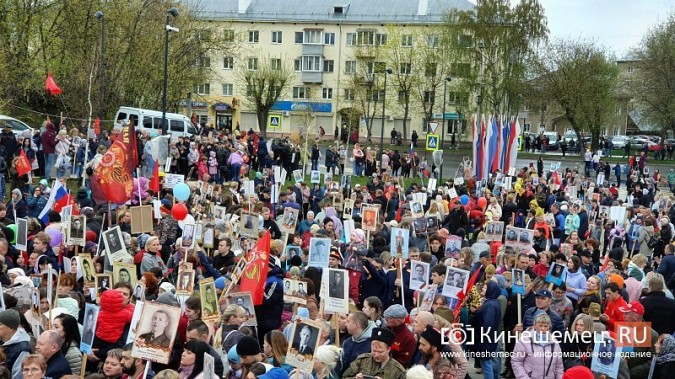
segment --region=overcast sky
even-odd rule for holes
[[[545,9],[551,38],[592,38],[610,49],[618,59],[624,58],[631,48],[638,44],[646,31],[667,19],[668,13],[675,11],[675,2],[671,0],[540,0]],[[510,0],[515,4],[518,0]]]

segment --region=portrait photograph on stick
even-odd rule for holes
[[[246,321],[241,325],[246,326],[257,326],[257,321],[256,317],[255,310],[250,292],[246,291],[247,292],[237,292],[229,293],[225,301],[224,305],[235,304],[241,306],[245,311],[246,317]]]
[[[325,310],[328,312],[345,313],[349,313],[349,308],[348,289],[349,287],[347,271],[340,269],[333,269],[329,268],[327,276],[329,280],[327,284],[328,291],[328,295],[325,306]]]
[[[66,245],[71,246],[76,245],[84,247],[86,242],[85,234],[86,230],[86,216],[82,215],[72,215],[69,219],[67,236],[66,241]]]
[[[154,302],[148,302],[144,304],[138,327],[137,328],[138,332],[133,344],[131,357],[144,359],[155,362],[167,364],[169,360],[170,352],[176,337],[176,332],[181,312],[181,308],[176,306],[172,306]]]
[[[321,328],[320,323],[304,318],[298,317],[294,323],[285,363],[289,365],[297,368],[302,371],[310,372],[313,367],[314,354],[320,342],[319,335]]]
[[[119,261],[123,259],[129,255],[127,251],[126,247],[123,241],[122,233],[119,225],[114,227],[103,232],[102,237],[105,246],[106,252],[111,262],[115,261]]]

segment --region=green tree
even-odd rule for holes
[[[111,119],[119,105],[161,109],[164,65],[164,40],[166,11],[175,4],[169,1],[139,2],[94,2],[86,0],[66,0],[60,1],[36,0],[30,1],[0,0],[3,11],[0,17],[0,69],[0,87],[4,100],[16,107],[28,108],[39,112],[56,113],[63,110],[64,103],[72,117],[87,118],[88,112],[89,77],[93,67],[96,74],[92,89],[94,108],[103,107],[106,118]],[[196,8],[180,5],[180,16],[170,22],[181,30],[170,35],[168,101],[170,109],[176,110],[179,103],[196,84],[205,83],[210,73],[209,60],[210,56],[221,56],[235,45],[224,41],[223,33],[211,29],[210,24],[196,18]],[[100,64],[101,23],[94,17],[97,10],[104,12],[106,25],[106,40],[105,75],[106,97],[100,101],[98,95],[102,82],[98,75]],[[50,71],[63,91],[60,99],[47,96],[44,90],[44,79]]]
[[[418,64],[419,46],[415,42],[420,40],[421,31],[411,28],[405,28],[398,25],[389,25],[386,30],[387,32],[388,44],[384,47],[385,51],[384,55],[388,57],[387,66],[393,69],[389,79],[391,84],[390,88],[394,88],[398,91],[392,94],[388,93],[388,97],[388,102],[392,103],[395,101],[390,99],[397,99],[396,103],[400,106],[403,112],[403,116],[402,133],[405,138],[409,138],[407,127],[411,112],[416,108],[411,101],[414,89],[419,80],[418,76],[419,70]],[[389,97],[394,94],[397,97]]]
[[[560,108],[562,112],[581,141],[582,132],[592,137],[591,145],[594,151],[598,144],[600,135],[611,119],[615,108],[617,85],[618,70],[614,59],[601,48],[592,42],[578,41],[561,41],[553,42],[542,48],[539,53],[531,62],[531,74],[537,78],[532,81],[533,87],[537,88],[536,97],[554,104]]]
[[[649,30],[640,43],[634,50],[631,58],[636,61],[633,76],[629,82],[629,93],[635,101],[636,109],[651,123],[660,127],[664,133],[668,131],[675,134],[675,12],[671,12],[666,21]]]
[[[289,62],[289,58],[272,57],[268,55],[257,54],[259,55],[250,56],[243,64],[247,67],[242,67],[238,72],[239,81],[243,83],[246,87],[245,99],[255,110],[261,134],[266,138],[267,126],[267,121],[269,112],[276,101],[287,91],[295,76],[293,69]],[[305,94],[308,99],[310,94]],[[304,90],[309,91],[308,86]]]
[[[516,102],[516,96],[525,80],[525,63],[540,43],[546,40],[548,31],[544,10],[538,0],[520,0],[513,8],[510,0],[480,0],[472,10],[464,11],[451,10],[446,17],[444,43],[453,51],[450,55],[454,63],[462,64],[471,63],[465,71],[464,86],[479,95],[479,112],[485,111],[501,114],[509,112]]]
[[[431,28],[423,34],[418,34],[415,43],[418,46],[416,55],[415,68],[417,78],[414,83],[415,85],[414,92],[424,115],[425,123],[433,118],[434,109],[437,103],[442,103],[441,96],[444,80],[449,77],[453,66],[453,58],[446,44],[442,43],[444,39],[442,28]]]

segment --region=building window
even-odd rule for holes
[[[386,45],[387,41],[387,35],[385,34],[375,34],[375,45],[379,46],[383,46]]]
[[[227,42],[234,42],[234,36],[235,38],[234,30],[230,29],[226,29],[225,31],[224,29],[224,41]]]
[[[529,123],[525,123],[524,126],[524,132],[530,132],[531,128],[531,124]]]
[[[324,44],[327,45],[334,45],[335,43],[335,33],[324,33]]]
[[[329,100],[333,99],[333,89],[331,88],[323,88],[322,91],[322,99]]]
[[[225,96],[233,96],[233,84],[229,83],[223,83],[222,86],[222,95]]]
[[[385,92],[384,90],[372,90],[371,93],[371,100],[374,102],[380,102],[384,100]]]
[[[471,68],[470,64],[466,63],[454,63],[451,65],[451,69],[450,71],[452,76],[454,77],[463,78],[467,78],[470,74]]]
[[[323,72],[327,72],[332,73],[334,70],[334,60],[324,60],[323,63]]]
[[[233,69],[234,64],[233,61],[233,57],[226,56],[223,60],[223,69]]]
[[[359,45],[365,45],[369,46],[374,45],[375,39],[375,33],[372,31],[360,31],[358,32],[357,33],[357,37],[356,44]]]
[[[270,63],[271,67],[272,70],[279,71],[282,69],[282,63],[281,59],[277,58],[272,58]]]
[[[346,61],[345,64],[345,73],[348,74],[352,74],[356,72],[357,61]]]
[[[410,75],[411,73],[411,63],[400,63],[400,68],[399,70],[400,74],[406,75]]]
[[[203,67],[207,68],[210,67],[210,57],[205,56],[201,55],[203,56],[200,56],[196,59],[195,64],[196,67]]]
[[[296,99],[305,99],[309,98],[309,88],[307,87],[293,87],[293,98]]]
[[[424,97],[423,101],[426,105],[427,104],[434,102],[435,97],[435,93],[432,91],[425,91],[424,93]]]
[[[354,101],[355,96],[354,94],[354,90],[350,88],[346,88],[345,90],[344,88],[344,97],[346,101]]]
[[[627,70],[628,73],[631,74],[632,74],[634,70],[633,66],[629,66]]]
[[[194,92],[195,92],[200,95],[209,95],[210,93],[210,85],[209,83],[205,83],[203,84],[199,84],[194,86]]]
[[[302,59],[303,64],[302,65],[302,71],[322,71],[321,58],[321,56],[303,56]]]
[[[401,46],[404,47],[412,47],[413,45],[413,36],[411,35],[402,35],[401,40]]]
[[[531,104],[530,106],[529,102],[525,102],[523,106],[523,111],[528,112],[531,110]]]
[[[323,35],[321,30],[305,30],[304,32],[304,36],[303,43],[306,44],[322,44],[323,40]]]
[[[248,58],[247,65],[247,69],[253,71],[258,70],[258,58],[257,58],[251,57],[253,58]]]
[[[275,44],[281,44],[282,42],[282,31],[272,31],[272,43]]]
[[[432,35],[427,36],[427,46],[431,48],[438,48],[439,44],[439,36],[437,35],[432,34]]]
[[[302,71],[302,60],[300,59],[295,59],[294,62],[294,71],[298,72]]]
[[[346,36],[346,45],[349,46],[353,46],[357,44],[357,40],[356,33],[347,33]]]
[[[371,74],[376,73],[383,73],[385,70],[386,65],[385,62],[375,61],[369,61],[371,62],[367,62],[367,73]]]
[[[302,32],[295,32],[294,37],[295,35],[294,42],[297,44],[301,44],[303,43],[304,33]]]
[[[259,41],[259,31],[257,30],[249,30],[248,33],[248,42],[251,43],[258,43]]]

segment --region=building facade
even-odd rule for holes
[[[206,61],[213,73],[208,82],[195,84],[190,98],[182,103],[184,112],[197,114],[199,121],[245,130],[259,128],[255,110],[246,97],[247,88],[242,78],[242,70],[258,70],[264,65],[274,68],[288,65],[294,71],[293,82],[272,108],[267,135],[289,134],[295,131],[322,127],[329,136],[344,128],[358,128],[360,137],[364,141],[369,114],[373,139],[378,139],[382,129],[382,106],[385,96],[384,123],[384,137],[389,138],[392,128],[402,133],[404,113],[399,101],[400,92],[396,87],[393,75],[389,73],[386,91],[369,91],[366,105],[354,93],[354,76],[364,72],[383,86],[383,71],[377,69],[378,60],[390,60],[386,57],[363,62],[359,55],[365,48],[376,50],[388,44],[414,43],[404,36],[398,36],[394,42],[387,34],[393,24],[403,30],[407,28],[425,36],[424,41],[430,46],[439,44],[439,34],[431,27],[440,25],[450,9],[467,10],[474,8],[470,2],[462,0],[315,0],[308,2],[285,0],[237,0],[233,1],[205,0],[199,2],[198,17],[213,24],[213,33],[222,33],[237,46],[224,56],[210,56]],[[450,137],[454,123],[458,123],[457,103],[451,100],[444,105],[442,99],[448,86],[441,85],[434,88],[433,94],[423,94],[428,97],[434,96],[433,117],[440,123],[445,110],[448,125],[445,137]],[[423,138],[427,123],[421,105],[411,107],[407,120],[407,140],[414,129]],[[410,69],[404,64],[392,68],[398,75]]]

